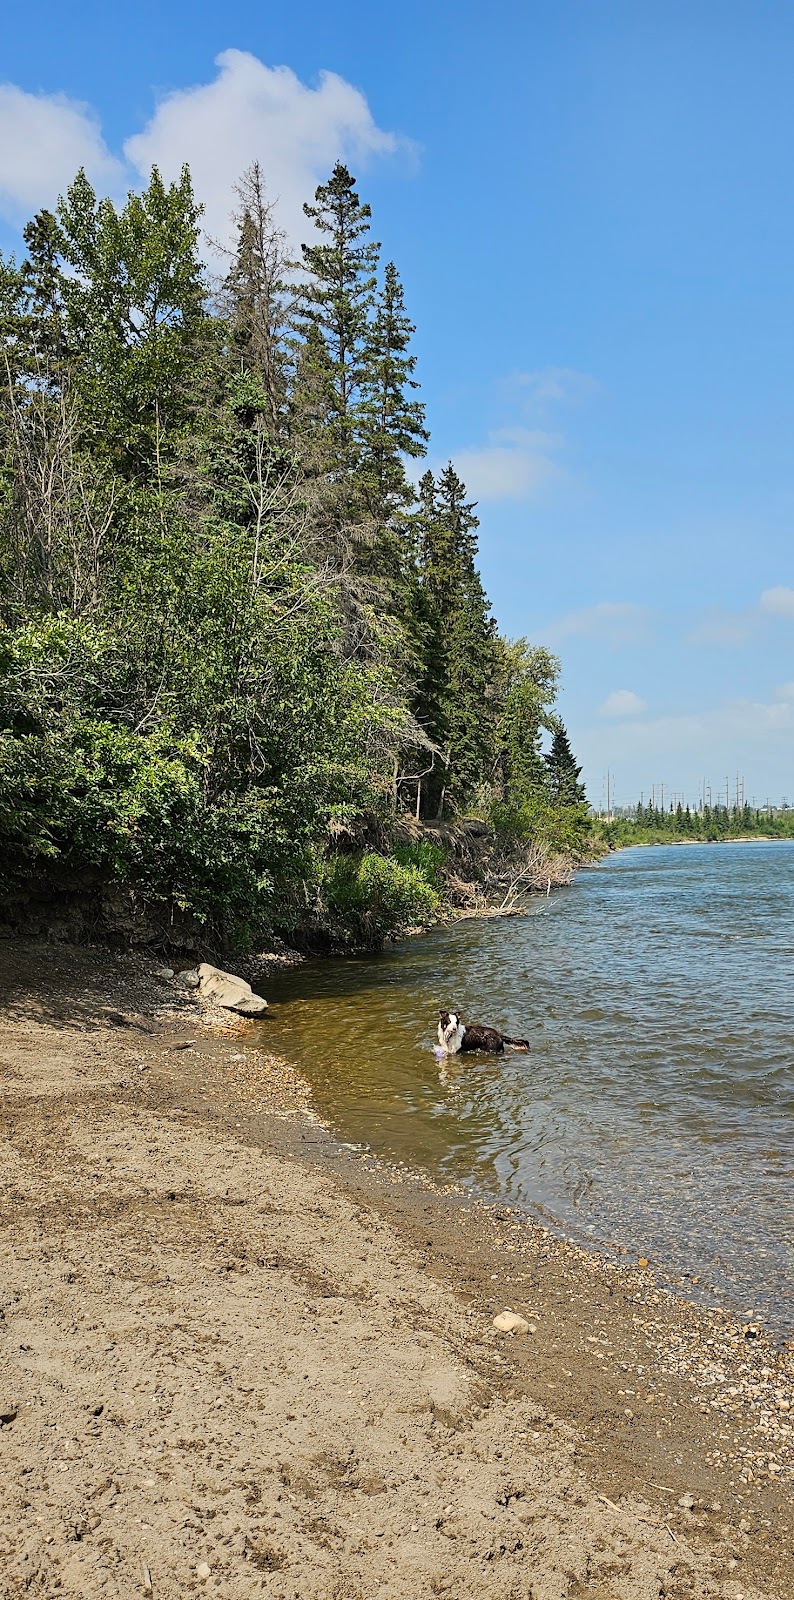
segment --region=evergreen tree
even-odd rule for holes
[[[478,520],[472,503],[467,501],[465,487],[450,462],[436,483],[428,472],[421,481],[419,511],[421,535],[420,570],[425,625],[424,658],[416,705],[417,719],[444,754],[428,790],[430,806],[441,805],[447,795],[459,806],[487,776],[492,757],[494,732],[491,690],[497,661],[496,630],[476,566]]]
[[[373,514],[384,522],[412,501],[413,492],[406,478],[404,457],[418,458],[424,455],[428,438],[423,404],[410,393],[419,387],[413,376],[417,360],[409,351],[410,339],[415,330],[406,313],[402,286],[395,266],[390,262],[385,269],[384,280],[369,327],[361,377],[362,398],[359,413],[362,469]]]
[[[267,198],[263,175],[258,162],[251,164],[236,189],[240,206],[234,218],[237,228],[237,244],[223,286],[221,304],[229,324],[233,357],[244,371],[253,371],[259,376],[267,402],[266,418],[273,437],[279,436],[284,427],[287,390],[287,335],[294,298],[287,285],[288,262],[285,234],[276,224],[273,205]]]
[[[314,205],[306,203],[303,210],[320,236],[318,242],[301,245],[306,276],[298,320],[305,330],[313,325],[323,337],[329,362],[335,454],[339,469],[351,472],[357,464],[357,426],[362,387],[366,379],[369,316],[374,306],[379,245],[369,238],[371,208],[360,201],[353,178],[346,167],[338,162],[328,183],[317,188]]]
[[[556,718],[552,745],[545,758],[550,792],[555,803],[561,805],[575,805],[584,803],[586,799],[585,787],[580,781],[581,767],[576,764],[570,745],[568,734],[562,722]]]

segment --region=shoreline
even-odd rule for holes
[[[207,1586],[225,1596],[318,1594],[491,1596],[518,1581],[540,1597],[595,1593],[622,1562],[621,1597],[655,1593],[727,1596],[794,1593],[790,1493],[794,1469],[794,1355],[744,1331],[728,1316],[682,1300],[644,1269],[571,1245],[511,1208],[467,1199],[342,1145],[315,1119],[305,1085],[285,1061],[239,1047],[250,1025],[207,1026],[147,957],[1,940],[7,1007],[1,1041],[6,1132],[2,1210],[9,1225],[1,1402],[17,1412],[0,1434],[7,1459],[0,1569],[18,1585],[36,1562],[40,1594],[140,1593],[144,1565],[160,1598]],[[521,1339],[494,1333],[493,1317],[506,1308],[525,1314],[537,1331]],[[271,1378],[280,1400],[271,1417]]]

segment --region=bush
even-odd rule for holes
[[[373,852],[367,852],[359,858],[335,857],[327,866],[324,887],[324,895],[330,932],[345,943],[358,947],[380,948],[387,939],[394,938],[414,927],[428,926],[438,912],[440,901],[438,893],[421,867]]]

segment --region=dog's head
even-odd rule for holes
[[[445,1033],[448,1031],[455,1031],[459,1023],[459,1014],[443,1009],[439,1011],[439,1023],[441,1030]]]

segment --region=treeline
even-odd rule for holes
[[[239,184],[234,246],[212,279],[199,253],[200,215],[187,170],[169,187],[153,169],[149,186],[120,207],[97,196],[82,171],[54,212],[42,211],[25,227],[26,258],[0,260],[0,868],[4,906],[85,886],[120,891],[146,916],[197,922],[228,943],[315,925],[367,943],[432,916],[438,901],[438,852],[393,848],[395,816],[456,819],[473,807],[519,837],[540,833],[554,847],[580,848],[588,826],[580,773],[554,705],[559,665],[546,650],[499,636],[477,568],[478,516],[453,466],[413,481],[408,469],[426,453],[428,437],[401,280],[370,235],[370,212],[347,169],[339,164],[306,210],[310,236],[299,265],[291,262],[257,165]]]
[[[752,807],[748,804],[730,807],[717,805],[694,810],[679,803],[666,809],[639,804],[632,814],[598,824],[598,830],[605,841],[615,846],[645,843],[660,843],[678,840],[713,842],[747,837],[794,838],[794,811]]]

